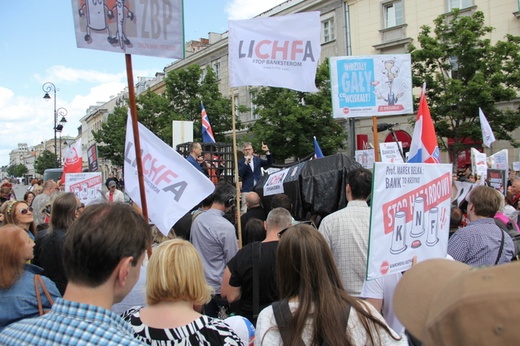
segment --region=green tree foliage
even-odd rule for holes
[[[116,107],[113,112],[108,115],[107,121],[103,123],[100,129],[92,132],[94,138],[97,143],[98,155],[100,157],[111,161],[113,165],[122,167],[124,163],[124,150],[126,135],[127,111],[127,107]]]
[[[207,113],[217,142],[226,140],[224,132],[232,130],[231,103],[230,97],[224,97],[220,92],[218,88],[218,81],[215,73],[209,66],[204,72],[199,65],[192,65],[187,68],[171,71],[165,79],[166,89],[166,93],[165,97],[170,101],[170,106],[172,114],[169,123],[163,124],[168,131],[171,139],[171,120],[185,120],[194,121],[194,141],[202,141],[201,120],[201,101],[203,102]],[[236,127],[238,130],[241,126],[240,121],[236,118]],[[242,106],[239,110],[245,110]]]
[[[57,166],[56,161],[57,163],[57,159],[56,155],[48,150],[44,150],[38,157],[35,162],[35,170],[38,174],[43,175],[44,171],[49,168],[56,168]]]
[[[328,59],[318,67],[316,81],[319,91],[315,93],[307,93],[284,89],[270,87],[264,88],[258,88],[253,103],[258,106],[255,111],[261,117],[250,128],[255,148],[260,148],[262,141],[268,144],[269,148],[277,162],[281,162],[290,157],[302,158],[314,152],[313,141],[313,136],[316,136],[324,155],[329,155],[344,147],[344,141],[346,137],[345,131],[332,117],[329,64]]]
[[[28,168],[23,164],[21,163],[17,165],[12,165],[8,167],[7,172],[10,176],[18,177],[22,177],[25,175],[24,174],[28,173]]]
[[[441,15],[434,20],[435,27],[433,31],[429,26],[423,26],[418,37],[420,48],[410,45],[409,50],[412,56],[413,82],[414,86],[421,86],[424,81],[427,85],[427,95],[431,113],[437,133],[441,140],[440,145],[444,150],[448,150],[447,143],[443,142],[442,138],[452,138],[455,144],[449,149],[453,159],[465,147],[464,142],[469,139],[478,142],[482,140],[478,111],[479,106],[483,110],[497,139],[508,140],[514,146],[520,144],[510,135],[520,124],[520,112],[516,109],[497,107],[497,103],[503,103],[516,99],[520,82],[520,52],[519,47],[520,37],[510,35],[506,35],[505,40],[492,44],[488,37],[493,28],[484,25],[485,20],[482,12],[478,11],[469,16],[461,15],[458,9],[448,14]]]

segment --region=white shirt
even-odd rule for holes
[[[124,193],[119,190],[115,189],[114,193],[113,194],[113,203],[124,203]],[[107,201],[110,201],[110,192],[109,190],[106,194]]]
[[[282,345],[282,339],[278,329],[272,306],[270,306],[262,310],[257,321],[254,346],[261,346]],[[355,310],[351,309],[346,332],[350,335],[353,345],[357,345],[361,346],[370,345],[368,336],[362,324],[358,314]],[[392,345],[407,346],[408,344],[406,337],[402,335],[400,340],[394,340],[385,330],[380,327],[376,327],[376,332],[380,339],[376,346],[390,346]],[[307,319],[306,325],[302,335],[302,339],[305,345],[310,345],[312,321],[311,319]],[[362,306],[363,306],[384,323],[384,320],[371,304],[361,301]],[[295,302],[290,302],[288,307],[294,312],[299,304]],[[394,337],[398,337],[397,333],[393,332]],[[377,336],[374,335],[376,343],[378,341]]]

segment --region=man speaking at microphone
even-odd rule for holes
[[[239,171],[239,175],[242,182],[242,186],[241,190],[242,194],[252,191],[254,187],[261,178],[262,176],[262,168],[266,169],[272,165],[272,155],[270,154],[268,146],[262,142],[262,150],[265,154],[267,159],[262,159],[258,156],[254,155],[252,144],[248,142],[244,143],[242,150],[244,157],[238,161]],[[242,197],[242,211],[245,212],[244,208],[246,208],[244,195]]]

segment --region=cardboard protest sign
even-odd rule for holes
[[[410,267],[414,256],[420,261],[431,258],[444,258],[447,253],[447,246],[451,205],[452,164],[427,164],[419,163],[389,164],[377,162],[374,167],[368,259],[367,278],[369,280],[404,271]]]
[[[102,181],[101,172],[87,172],[83,173],[68,173],[65,177],[65,192],[73,192],[83,205],[88,205],[93,203],[106,201],[102,191]]]
[[[398,143],[394,142],[384,142],[379,144],[381,158],[381,162],[388,163],[405,163],[401,154],[402,150],[401,142]]]
[[[507,183],[507,179],[506,181],[507,174],[506,170],[496,169],[488,169],[487,174],[487,179],[488,185],[499,191],[503,194],[505,195],[506,193]]]

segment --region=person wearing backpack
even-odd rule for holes
[[[348,294],[344,288],[330,249],[322,234],[309,224],[298,224],[278,233],[280,239],[277,251],[276,266],[277,284],[281,301],[277,302],[263,310],[258,317],[255,340],[255,346],[268,345],[282,345],[286,346],[311,345],[343,346],[350,345],[408,345],[406,337],[400,336],[390,329],[382,317],[371,304]]]

